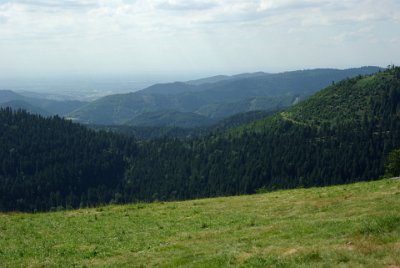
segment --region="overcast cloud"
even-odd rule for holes
[[[337,67],[341,68],[365,65],[377,65],[400,64],[400,0],[371,1],[367,0],[327,0],[323,1],[279,0],[154,0],[88,0],[80,1],[20,0],[8,1],[0,0],[0,74],[5,75],[41,75],[85,73],[98,74],[136,73],[140,74],[159,73],[198,73],[211,74],[259,71],[276,71],[320,67]]]

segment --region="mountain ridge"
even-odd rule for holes
[[[221,119],[237,113],[251,111],[250,106],[240,105],[246,100],[260,98],[271,98],[256,110],[271,110],[276,108],[280,101],[286,107],[291,105],[293,98],[306,98],[310,95],[335,81],[337,82],[345,78],[365,74],[374,73],[383,69],[379,67],[362,67],[343,70],[331,69],[318,69],[287,72],[275,74],[261,73],[238,75],[211,83],[201,83],[196,85],[177,82],[166,84],[158,84],[133,93],[110,95],[92,102],[68,115],[78,122],[93,124],[123,124],[143,113],[154,112],[164,110],[174,110],[180,112],[188,112],[195,113],[215,119]],[[238,109],[229,109],[230,105]],[[223,113],[214,112],[223,109]]]

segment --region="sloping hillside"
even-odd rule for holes
[[[388,120],[395,121],[400,115],[400,71],[398,67],[369,76],[360,76],[350,79],[344,80],[317,93],[308,99],[282,112],[278,113],[273,117],[248,125],[243,128],[249,131],[265,129],[273,121],[277,121],[282,120],[300,125],[321,128],[321,127],[332,128],[342,125],[354,125],[355,128],[363,124],[372,124],[372,127],[380,127],[386,124]]]
[[[302,189],[247,196],[194,200],[194,201],[147,204],[140,203],[122,206],[109,206],[92,209],[47,213],[23,214],[0,214],[0,264],[6,267],[78,266],[137,267],[335,267],[400,267],[400,180],[382,180],[382,181],[323,188]]]

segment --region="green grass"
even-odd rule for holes
[[[381,180],[381,181],[340,186],[282,191],[246,196],[206,199],[189,201],[102,207],[91,209],[35,214],[11,213],[0,214],[0,267],[84,266],[135,267],[159,266],[166,267],[272,267],[400,267],[400,180]]]

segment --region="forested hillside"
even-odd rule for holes
[[[399,85],[400,74],[397,68],[379,74],[370,76],[363,78],[360,76],[352,79],[348,79],[340,82],[336,85],[317,93],[309,100],[291,108],[281,114],[288,120],[299,122],[312,126],[323,127],[329,126],[333,128],[339,125],[354,124],[370,124],[374,127],[378,128],[387,125],[387,121],[391,121],[400,114],[398,105],[400,101]]]
[[[167,200],[240,194],[284,188],[319,186],[377,179],[384,174],[385,160],[389,152],[400,147],[400,68],[393,67],[383,72],[369,76],[352,78],[329,87],[309,99],[289,109],[244,126],[224,132],[210,134],[204,137],[187,140],[165,138],[139,142],[131,138],[103,132],[96,132],[56,117],[47,119],[21,112],[13,113],[9,109],[0,111],[1,158],[0,180],[0,208],[4,210],[45,210],[58,207],[74,207],[116,202]]]
[[[346,183],[363,180],[373,180],[384,174],[385,158],[390,151],[400,147],[400,68],[393,68],[384,72],[371,76],[349,79],[327,89],[306,101],[288,110],[224,134],[218,134],[187,142],[164,140],[151,141],[141,149],[136,163],[130,167],[126,175],[126,189],[130,189],[129,196],[149,200],[252,193],[261,188],[268,190],[294,187]],[[152,173],[148,172],[151,166]]]
[[[127,166],[126,158],[134,154],[136,146],[133,140],[124,139],[119,136],[103,132],[95,132],[77,124],[72,123],[58,117],[46,118],[31,115],[21,111],[15,112],[8,108],[0,110],[0,210],[47,210],[58,206],[69,207],[78,207],[82,201],[86,204],[97,204],[110,201],[114,196],[115,189],[123,180],[124,171]]]

